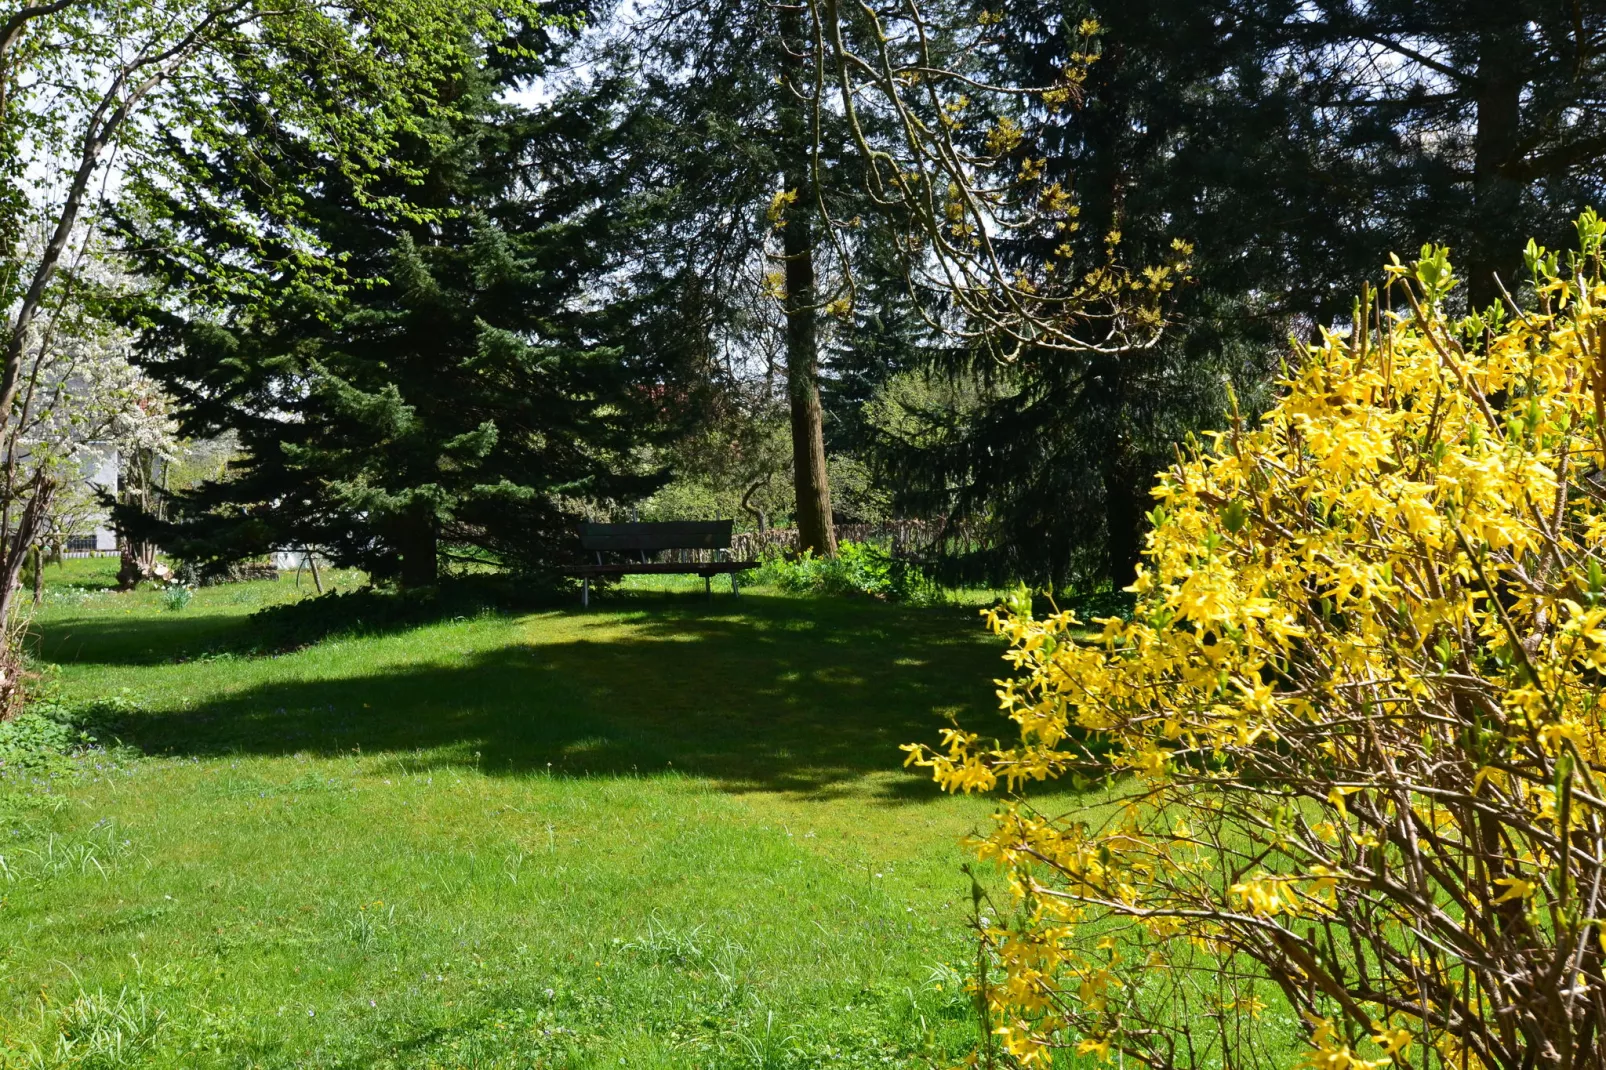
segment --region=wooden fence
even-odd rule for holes
[[[915,557],[927,555],[943,537],[942,522],[921,520],[898,520],[872,524],[840,524],[835,526],[836,542],[874,542],[888,546],[895,557]],[[768,553],[797,551],[798,533],[795,527],[738,533],[733,536],[731,552],[737,559],[759,559]]]
[[[894,556],[909,558],[928,557],[940,547],[948,550],[956,539],[969,544],[965,530],[949,531],[945,536],[942,521],[899,520],[873,524],[840,524],[835,527],[837,542],[873,542],[887,546]],[[734,533],[729,555],[736,560],[758,560],[777,553],[795,553],[798,545],[798,532],[794,527]],[[716,555],[708,550],[679,550],[663,552],[662,559],[682,563],[710,560]]]

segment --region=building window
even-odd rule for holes
[[[87,535],[77,535],[69,536],[66,542],[66,552],[78,552],[95,551],[97,547],[97,537],[93,534]]]

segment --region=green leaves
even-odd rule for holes
[[[1579,256],[1584,259],[1596,258],[1601,255],[1603,240],[1606,240],[1606,221],[1601,218],[1593,208],[1586,208],[1575,222],[1579,243]]]
[[[1449,251],[1447,247],[1428,244],[1422,247],[1420,257],[1412,266],[1412,273],[1422,289],[1429,304],[1436,304],[1458,284],[1449,259]]]
[[[1536,283],[1542,279],[1555,278],[1559,273],[1559,252],[1550,251],[1530,238],[1524,249],[1524,268]]]
[[[1235,500],[1227,504],[1223,509],[1221,514],[1223,527],[1231,534],[1236,534],[1244,528],[1249,516],[1248,506],[1242,500]]]
[[[1013,618],[1028,621],[1032,619],[1033,596],[1031,589],[1024,583],[1019,583],[1008,595],[1005,600],[1006,607]]]

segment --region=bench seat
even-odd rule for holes
[[[730,575],[733,595],[738,591],[737,574],[760,565],[755,561],[660,562],[647,560],[648,555],[671,550],[705,550],[728,557],[733,525],[730,520],[614,524],[588,523],[580,525],[578,533],[581,548],[597,556],[595,564],[576,564],[561,569],[565,574],[582,578],[582,605],[589,605],[591,580],[637,574],[685,574],[701,576],[705,579],[705,592],[712,598],[711,577],[722,574]],[[603,561],[604,553],[619,555],[635,555],[637,560]]]
[[[691,574],[709,576],[727,573],[736,573],[760,567],[760,561],[723,561],[719,562],[685,562],[609,563],[566,566],[561,570],[566,574],[576,576],[616,576],[630,574]]]

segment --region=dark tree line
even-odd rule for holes
[[[884,473],[900,486],[907,507],[991,523],[1000,539],[975,565],[995,578],[1126,582],[1141,549],[1151,477],[1185,435],[1221,425],[1233,403],[1253,412],[1288,341],[1345,316],[1357,281],[1374,275],[1390,252],[1409,254],[1428,241],[1449,244],[1469,279],[1466,297],[1479,309],[1500,298],[1496,276],[1515,289],[1526,238],[1561,246],[1577,210],[1600,199],[1603,157],[1601,93],[1606,90],[1606,5],[1562,2],[1316,2],[1241,0],[1044,3],[1028,0],[1001,8],[1010,43],[991,58],[993,79],[1040,85],[1068,63],[1077,44],[1066,28],[1089,18],[1100,26],[1081,105],[1047,117],[1046,165],[1078,192],[1084,256],[1119,231],[1119,254],[1133,264],[1153,263],[1177,236],[1193,243],[1193,283],[1177,294],[1171,329],[1153,348],[1112,355],[1029,354],[1006,366],[974,351],[932,346],[925,365],[946,385],[906,408],[910,419],[876,445]],[[1023,261],[1044,255],[1041,247],[1016,249]]]
[[[974,108],[1034,130],[1010,162],[1070,192],[1075,226],[999,244],[1021,271],[1061,256],[1067,271],[1163,263],[1180,239],[1191,245],[1190,280],[1167,297],[1168,328],[1155,344],[1115,351],[1020,346],[1009,354],[942,328],[956,313],[942,291],[908,283],[907,220],[863,192],[864,165],[834,110],[807,106],[823,71],[810,43],[821,5],[715,3],[586,11],[590,35],[551,25],[492,49],[436,89],[455,102],[453,127],[403,146],[411,180],[360,192],[319,151],[243,97],[236,105],[263,150],[240,158],[192,153],[179,175],[143,185],[119,232],[153,297],[126,314],[144,327],[145,363],[183,401],[192,434],[237,433],[243,454],[229,476],[180,497],[150,533],[177,554],[212,562],[304,543],[409,584],[428,584],[453,557],[537,572],[568,553],[567,533],[580,513],[627,509],[677,474],[664,447],[729,411],[739,352],[767,333],[783,363],[796,523],[806,547],[832,552],[828,452],[864,461],[903,513],[963,523],[986,547],[954,566],[977,577],[1125,584],[1143,544],[1148,485],[1180,441],[1261,404],[1286,341],[1348,313],[1348,295],[1391,253],[1446,242],[1468,274],[1467,301],[1480,308],[1519,286],[1520,247],[1529,235],[1559,246],[1569,218],[1599,197],[1606,143],[1606,5],[1558,0],[1122,0],[951,2],[930,9],[931,31],[989,25],[988,45],[962,57],[978,86],[1047,87],[1094,54],[1073,98],[977,93]],[[265,189],[304,191],[300,226],[266,231],[240,222]],[[346,280],[339,290],[298,286],[296,262],[306,255],[337,260]],[[585,75],[553,76],[555,60],[580,56]],[[849,11],[843,33],[868,32]]]

